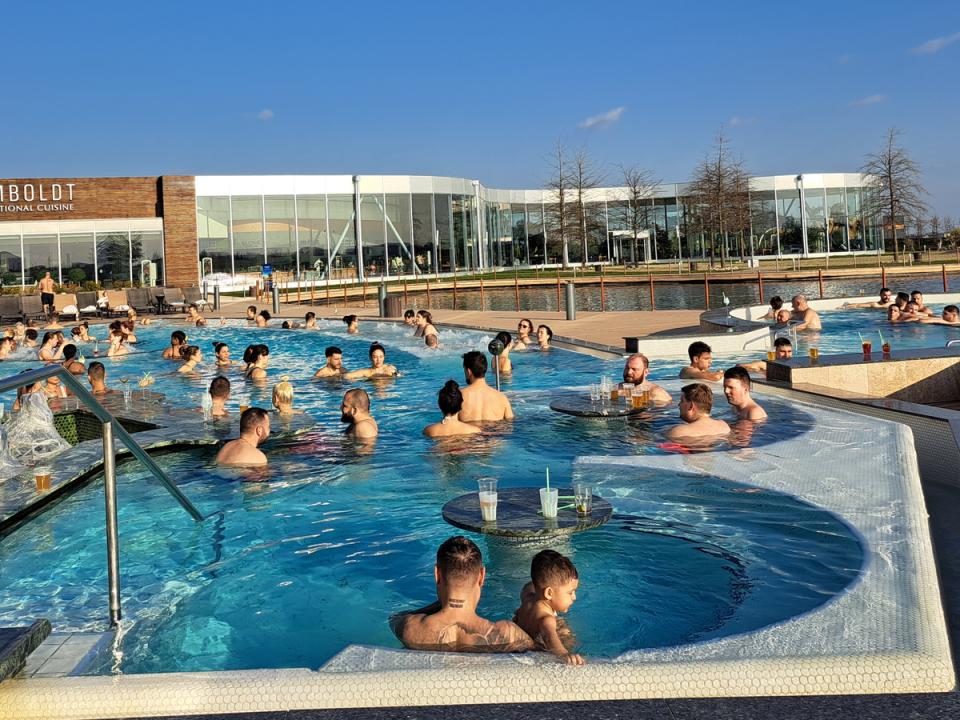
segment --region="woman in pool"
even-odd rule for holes
[[[162,357],[167,359],[180,360],[181,358],[179,351],[180,346],[185,345],[187,341],[187,338],[184,332],[177,330],[172,333],[171,336],[170,347],[166,348],[162,354]]]
[[[394,365],[385,364],[385,350],[383,346],[376,342],[371,345],[369,352],[371,367],[358,370],[348,373],[343,376],[345,380],[351,380],[363,378],[380,377],[401,376]]]
[[[77,360],[78,351],[75,345],[71,344],[66,344],[63,349],[63,367],[67,369],[73,374],[77,375],[85,373],[87,370],[85,365]]]
[[[422,434],[428,437],[440,437],[467,434],[475,434],[481,432],[478,427],[460,421],[458,416],[463,404],[463,398],[458,383],[454,380],[448,380],[438,394],[438,405],[443,415],[443,419],[439,422],[425,427]]]
[[[107,357],[114,357],[126,355],[130,351],[123,345],[124,335],[122,330],[116,331],[111,329],[109,339],[110,345],[107,351]]]
[[[408,326],[416,326],[415,312],[411,309],[407,309],[404,314],[404,324]]]
[[[439,333],[433,324],[432,315],[428,310],[421,310],[417,312],[416,319],[417,329],[413,337],[425,337],[429,335],[437,335],[439,338]]]
[[[74,341],[89,343],[90,342],[97,342],[97,338],[89,335],[89,325],[87,321],[83,321],[80,325],[76,326],[71,331]]]
[[[47,379],[45,384],[41,387],[46,397],[48,402],[57,398],[65,398],[68,394],[66,388],[60,384],[60,380],[59,377],[54,376]]]
[[[293,409],[292,404],[294,397],[294,391],[293,387],[288,381],[287,376],[283,376],[280,383],[275,386],[272,395],[272,404],[276,408],[278,413],[293,414],[303,414],[302,410]]]
[[[266,310],[263,310],[258,313],[255,318],[256,326],[261,328],[266,327],[271,317],[270,313]]]
[[[38,337],[38,331],[34,328],[26,328],[24,336],[24,345],[31,348],[38,347],[40,344],[37,339]]]
[[[200,348],[196,346],[187,346],[185,350],[183,350],[182,355],[185,362],[177,371],[181,373],[196,371],[197,365],[202,361],[202,352]]]
[[[773,296],[770,301],[770,310],[759,318],[757,319],[768,319],[777,320],[777,314],[781,309],[783,305],[783,299],[779,296]]]
[[[13,346],[14,340],[10,338],[5,337],[0,340],[0,360],[6,359],[9,353],[13,352]]]
[[[504,348],[503,352],[497,359],[499,366],[499,371],[502,373],[508,373],[512,372],[512,363],[509,358],[509,354],[511,346],[511,336],[507,331],[503,331],[498,333],[495,339],[499,341],[503,344]]]
[[[351,314],[343,317],[342,321],[347,325],[347,334],[361,334],[358,328],[359,322],[359,318],[355,315]]]
[[[17,397],[12,407],[13,410],[17,410],[21,409],[21,401],[25,395],[27,395],[43,390],[43,381],[39,381],[31,385],[21,387],[17,389]],[[21,373],[29,371],[24,369]]]
[[[131,309],[127,311],[127,319],[135,324],[148,325],[152,324],[153,320],[150,317],[138,318],[137,310]]]
[[[14,328],[14,332],[13,337],[18,343],[22,343],[24,339],[26,330],[26,326],[21,322],[17,322]]]
[[[43,341],[38,356],[39,360],[50,361],[58,361],[62,359],[62,354],[63,350],[62,346],[58,347],[58,340],[56,332],[46,332],[43,337]]]
[[[550,349],[550,343],[553,334],[551,329],[545,325],[540,325],[537,329],[537,342],[539,345],[539,349],[543,350]]]
[[[521,350],[525,349],[528,345],[533,344],[534,340],[530,337],[530,333],[533,332],[533,328],[532,321],[528,319],[521,319],[518,324],[518,329],[517,338],[514,345],[514,349]]]
[[[230,357],[230,352],[228,344],[218,342],[214,342],[213,346],[215,350],[216,359],[216,365],[221,368],[230,367],[234,364]]]
[[[128,321],[122,322],[117,320],[110,323],[109,330],[111,333],[118,332],[122,335],[124,343],[137,343],[137,338],[132,332],[135,326],[131,323],[128,326]]]
[[[266,369],[269,357],[269,349],[265,344],[250,345],[244,353],[243,359],[247,366],[244,372],[244,377],[255,380],[265,378],[267,374]]]

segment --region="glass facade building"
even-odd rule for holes
[[[468,179],[418,176],[201,176],[196,178],[199,255],[208,271],[232,274],[259,273],[265,263],[284,273],[315,273],[320,278],[385,277],[483,268],[562,263],[564,243],[556,196],[545,190],[494,190]],[[642,234],[635,255],[631,255],[636,212],[630,210],[626,188],[592,189],[571,231],[567,220],[566,254],[569,262],[704,260],[722,251],[728,256],[785,257],[878,252],[883,249],[882,231],[873,219],[863,216],[864,194],[871,189],[859,173],[756,177],[751,182],[748,217],[742,233],[730,231],[708,235],[696,224],[696,207],[687,184],[660,185],[640,210]]]

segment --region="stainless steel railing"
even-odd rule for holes
[[[954,339],[956,340],[951,340],[946,343],[945,347],[949,348],[957,344],[960,344],[960,339]]]
[[[116,462],[114,436],[118,436],[134,457],[140,461],[190,515],[196,521],[204,521],[205,517],[160,468],[146,452],[84,386],[66,369],[58,364],[0,379],[0,393],[39,382],[55,376],[102,422],[103,436],[105,504],[106,520],[109,599],[111,625],[116,626],[121,618],[119,574],[119,547],[116,484]]]

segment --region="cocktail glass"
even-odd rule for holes
[[[574,484],[574,499],[578,517],[587,517],[592,511],[592,486],[583,484]]]
[[[485,522],[491,522],[496,521],[496,514],[498,498],[497,489],[497,479],[485,478],[478,480],[479,488],[479,498],[482,520]]]
[[[872,352],[872,341],[862,341],[862,347],[863,353],[865,357],[869,357]]]
[[[889,357],[891,350],[891,344],[889,341],[885,341],[882,345],[882,352],[885,357]]]

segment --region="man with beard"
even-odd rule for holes
[[[340,407],[341,411],[341,422],[350,424],[344,433],[350,437],[361,438],[375,438],[378,434],[378,427],[376,422],[370,414],[370,401],[367,392],[362,389],[356,388],[350,390],[345,394]]]

